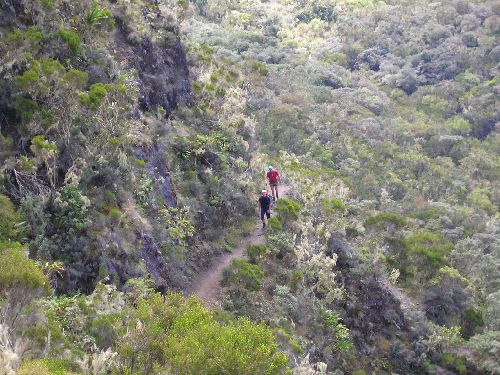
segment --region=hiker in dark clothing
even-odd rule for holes
[[[270,218],[270,210],[272,202],[272,198],[268,195],[266,190],[262,190],[261,197],[260,195],[259,201],[260,215],[262,223],[262,226],[265,227],[266,225],[265,217]]]

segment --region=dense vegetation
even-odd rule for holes
[[[500,136],[498,128],[500,6],[492,0],[446,0],[436,3],[425,0],[322,0],[318,1],[148,0],[83,1],[57,0],[1,0],[0,5],[0,156],[2,163],[0,233],[0,374],[165,374],[281,374],[500,374],[500,215]],[[173,292],[190,290],[190,279],[216,255],[232,249],[253,225],[255,194],[263,188],[262,173],[269,162],[278,167],[290,189],[287,198],[279,200],[268,226],[266,245],[249,245],[246,260],[235,260],[224,273],[222,310],[209,310],[196,300]]]

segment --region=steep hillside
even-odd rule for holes
[[[233,374],[499,374],[500,336],[498,295],[500,268],[500,207],[499,62],[500,7],[493,1],[323,0],[319,1],[145,0],[84,1],[56,0],[1,0],[0,5],[0,107],[2,176],[0,236],[0,373]],[[277,202],[261,243],[247,246],[245,259],[233,260],[228,268],[210,279],[222,281],[221,310],[205,308],[198,300],[169,292],[199,290],[200,273],[217,272],[220,253],[237,251],[253,238],[257,192],[266,187],[263,173],[269,163],[278,168],[289,193]]]

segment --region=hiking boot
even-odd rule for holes
[[[265,229],[266,224],[264,221],[262,224],[263,229],[264,227]]]

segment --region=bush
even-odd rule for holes
[[[33,116],[39,108],[39,104],[31,99],[27,98],[23,96],[17,96],[14,102],[14,107],[23,124],[28,124],[32,120]]]
[[[146,166],[146,162],[144,160],[140,159],[136,159],[135,161],[135,165],[140,168],[145,168]]]
[[[264,272],[259,265],[252,264],[244,260],[240,259],[234,259],[228,269],[225,270],[224,281],[222,282],[226,285],[240,285],[247,289],[254,291],[259,291],[261,288],[261,283],[264,277]]]
[[[35,374],[40,375],[76,375],[80,372],[78,366],[66,360],[60,359],[46,358],[48,359],[29,360],[25,361],[20,368],[16,373],[16,375],[31,375]]]
[[[252,63],[252,68],[256,71],[261,75],[263,76],[267,76],[269,73],[268,69],[265,64],[259,61],[256,61]]]
[[[459,374],[462,375],[466,374],[467,372],[466,362],[464,358],[454,356],[454,355],[448,353],[444,353],[441,357],[441,361],[445,366],[454,370]]]
[[[356,237],[360,234],[358,230],[356,228],[352,227],[346,227],[345,232],[347,237],[352,238]]]
[[[491,215],[497,212],[497,208],[495,204],[491,200],[489,196],[489,191],[486,189],[474,189],[467,197],[467,202],[476,207],[484,210]]]
[[[349,330],[341,321],[341,317],[337,312],[330,310],[325,310],[322,315],[325,328],[329,328],[332,332],[334,336],[334,346],[336,350],[345,352],[352,350],[353,346],[351,335]]]
[[[303,281],[304,275],[304,273],[300,271],[295,271],[292,276],[291,282],[290,283],[290,287],[293,292],[297,291],[299,284]]]
[[[500,374],[500,365],[498,361],[500,357],[500,331],[492,331],[484,334],[476,335],[469,340],[468,345],[470,352],[466,353],[468,359],[480,369],[487,371],[493,374]]]
[[[464,311],[462,320],[461,331],[461,335],[466,339],[470,339],[474,334],[478,333],[477,330],[481,328],[485,325],[482,312],[479,310],[473,308],[469,308]]]
[[[49,294],[51,290],[49,282],[47,278],[36,265],[35,262],[27,258],[25,254],[26,249],[21,245],[17,243],[12,243],[4,242],[0,244],[0,298],[10,294],[13,299],[21,298],[25,298],[27,293],[35,295],[45,295]]]
[[[138,302],[136,310],[127,321],[126,334],[120,342],[117,349],[121,358],[120,373],[149,373],[151,368],[160,373],[195,374],[278,374],[285,368],[287,361],[286,355],[278,351],[272,331],[265,325],[255,324],[244,318],[227,321],[223,323],[216,321],[210,311],[194,298],[186,299],[181,294],[169,294],[165,296],[154,294],[147,299],[142,299]]]
[[[279,216],[285,223],[293,220],[297,220],[299,216],[299,213],[302,207],[301,203],[285,198],[283,198],[278,200],[274,207],[274,211],[278,212]]]
[[[375,226],[380,229],[384,224],[388,223],[392,223],[398,228],[403,227],[406,223],[406,219],[398,214],[391,212],[385,212],[369,218],[365,222],[365,226]]]
[[[67,229],[75,229],[80,231],[85,229],[90,223],[90,221],[87,216],[88,207],[90,204],[87,197],[83,195],[79,189],[75,186],[70,185],[63,187],[60,191],[60,196],[58,201],[59,205],[59,209],[55,216],[55,222],[59,227]]]
[[[54,5],[54,0],[41,0],[41,3],[44,8],[48,10],[52,10]]]
[[[249,244],[246,249],[246,253],[251,263],[257,263],[260,259],[266,255],[267,248],[265,244]]]
[[[59,30],[59,35],[64,42],[66,42],[70,49],[73,55],[78,55],[80,52],[81,46],[81,42],[79,34],[75,32],[61,28]]]
[[[111,13],[108,9],[102,8],[97,4],[95,3],[93,8],[89,12],[85,13],[84,18],[85,23],[90,26],[99,25],[102,21],[106,21],[108,27],[112,28],[115,26],[115,22]]]
[[[88,73],[83,71],[72,69],[71,68],[62,78],[62,82],[63,82],[69,85],[74,88],[81,90],[82,89],[87,85],[88,81]]]
[[[419,230],[407,237],[404,242],[409,254],[414,254],[423,255],[428,265],[438,268],[445,264],[445,256],[450,252],[453,247],[453,245],[445,236],[440,233],[434,233],[423,230]]]
[[[268,226],[271,230],[276,231],[282,230],[283,226],[279,217],[273,216],[275,217],[271,217],[268,221]]]
[[[419,99],[419,107],[425,112],[430,115],[445,116],[448,112],[448,101],[433,95],[426,95]]]
[[[100,105],[102,100],[107,94],[112,85],[100,83],[96,83],[91,86],[88,92],[80,96],[80,101],[92,109],[97,109]]]
[[[21,216],[16,210],[13,204],[7,196],[0,194],[0,242],[11,241],[18,241],[22,235],[22,232],[19,227],[20,222],[22,221]]]
[[[108,215],[113,218],[118,219],[119,219],[123,216],[123,212],[118,208],[114,207],[108,211]]]
[[[341,201],[337,199],[334,198],[330,200],[323,200],[322,202],[322,206],[325,211],[327,214],[331,214],[335,212],[336,211],[341,211],[343,212],[347,210],[347,206]]]

